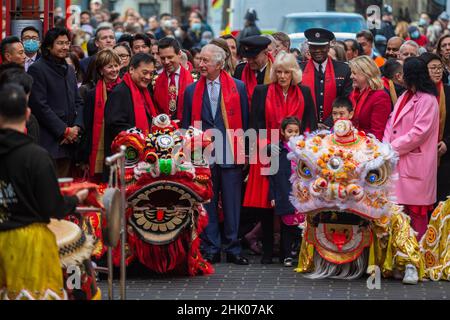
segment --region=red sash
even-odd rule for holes
[[[118,77],[116,81],[105,86],[104,80],[100,80],[97,82],[95,94],[94,113],[93,125],[92,134],[92,145],[89,159],[90,171],[90,176],[94,176],[97,156],[100,141],[103,137],[103,133],[102,131],[104,123],[104,110],[107,97],[107,92],[111,91],[115,86],[121,82],[121,79]]]
[[[269,85],[265,105],[266,130],[275,129],[280,129],[282,120],[287,117],[295,116],[302,120],[304,111],[304,97],[298,85],[291,85],[288,90],[287,100],[285,100],[282,88],[279,84],[275,83]],[[268,134],[268,139],[270,138],[270,134]]]
[[[123,78],[123,80],[130,90],[132,98],[135,117],[135,126],[140,129],[145,133],[149,133],[149,126],[146,112],[152,117],[155,117],[157,114],[148,90],[140,90],[132,80],[130,74],[126,73]]]
[[[169,83],[168,77],[166,72],[162,72],[156,80],[154,93],[155,105],[157,109],[158,114],[163,113],[170,115],[169,104],[169,99],[168,95]],[[184,93],[186,88],[189,84],[193,83],[193,79],[189,71],[187,71],[184,67],[180,66],[180,71],[178,87],[177,107],[176,114],[176,119],[182,120],[183,105],[184,101]]]
[[[359,128],[359,115],[371,90],[368,86],[367,88],[362,91],[358,89],[354,89],[351,93],[349,97],[352,103],[354,110],[354,115],[352,121],[354,123],[355,127]]]
[[[245,84],[246,85],[247,93],[249,101],[249,106],[251,103],[251,101],[254,90],[257,84],[257,78],[255,72],[255,70],[250,69],[250,67],[248,63],[246,63],[242,73],[242,80]],[[270,76],[270,71],[272,63],[273,63],[274,59],[272,55],[268,54],[268,63],[265,70],[265,81],[266,79],[266,75],[269,74]],[[264,81],[264,84],[268,84],[269,82]]]
[[[234,130],[243,129],[242,116],[242,112],[240,100],[240,96],[233,78],[226,72],[223,69],[220,74],[221,94],[221,103],[220,108],[225,126],[225,129],[229,129]],[[201,116],[203,104],[203,96],[206,85],[206,77],[201,77],[198,81],[194,91],[194,95],[192,103],[192,107],[191,126],[196,122],[201,121]],[[244,150],[242,144],[243,141],[238,141],[234,143],[234,159],[237,160],[237,150],[242,153]]]
[[[332,104],[337,95],[337,91],[335,77],[334,69],[331,57],[328,57],[325,73],[324,103],[323,108],[323,121],[331,115],[332,111]],[[302,84],[310,88],[314,104],[316,104],[315,89],[315,68],[312,58],[307,63],[305,69],[303,73]],[[318,106],[316,106],[317,114],[319,114],[318,111]]]

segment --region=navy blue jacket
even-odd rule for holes
[[[295,214],[295,209],[292,205],[289,199],[290,193],[291,195],[292,185],[289,180],[291,176],[291,161],[287,158],[288,152],[287,148],[284,147],[284,143],[280,143],[279,164],[279,169],[276,174],[269,176],[269,200],[275,200],[275,214],[280,215]]]
[[[214,119],[213,119],[210,102],[209,101],[208,90],[205,89],[203,96],[203,105],[201,114],[202,126],[202,130],[205,131],[209,129],[218,129],[222,133],[222,137],[226,137],[226,131],[221,111],[219,105]],[[182,123],[182,128],[186,129],[191,125],[192,105],[194,92],[197,82],[195,82],[187,87],[184,94],[184,103]],[[242,117],[243,131],[248,130],[249,112],[248,100],[245,85],[241,80],[234,79],[240,98]],[[232,159],[231,155],[227,155],[231,150],[228,143],[223,143],[223,160],[221,164],[218,158],[217,162],[218,165],[224,168],[232,168],[237,165],[232,164],[227,164],[226,161],[227,157]],[[221,98],[221,90],[220,92],[220,96]]]
[[[32,111],[39,123],[40,139],[39,143],[43,147],[50,153],[53,159],[66,158],[70,158],[74,155],[76,148],[75,144],[61,144],[66,127],[78,126],[84,129],[83,118],[83,101],[79,94],[78,90],[77,81],[74,69],[68,66],[67,63],[60,64],[50,58],[43,57],[34,63],[29,67],[28,72],[33,78],[33,84],[29,100],[29,105]]]

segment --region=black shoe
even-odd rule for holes
[[[236,255],[227,253],[226,257],[227,261],[227,262],[232,263],[239,265],[247,265],[249,264],[248,259],[240,255]]]
[[[220,252],[213,254],[214,253],[206,254],[204,255],[204,259],[210,263],[213,264],[222,262],[221,261],[221,253]]]
[[[272,264],[273,262],[272,257],[263,256],[261,260],[261,264]]]

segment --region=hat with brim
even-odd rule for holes
[[[267,48],[271,42],[267,37],[256,35],[257,36],[252,36],[245,38],[240,41],[239,48],[239,54],[243,57],[254,57]]]
[[[304,34],[306,39],[307,39],[309,45],[324,46],[329,44],[335,38],[334,34],[330,31],[325,29],[319,28],[311,28],[306,30],[305,30]]]

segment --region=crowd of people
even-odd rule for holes
[[[336,119],[351,119],[356,128],[392,145],[400,157],[395,191],[398,203],[404,206],[418,238],[425,232],[429,214],[438,200],[445,200],[450,188],[450,160],[447,150],[450,137],[450,90],[448,85],[450,72],[450,31],[447,27],[450,17],[444,11],[433,24],[427,14],[421,14],[419,23],[393,26],[392,9],[384,7],[382,28],[376,31],[362,30],[354,38],[338,42],[332,32],[317,27],[305,30],[306,41],[298,48],[291,48],[289,36],[281,32],[263,36],[255,25],[257,19],[255,10],[248,10],[246,28],[237,39],[231,34],[216,37],[199,12],[192,12],[186,25],[168,13],[146,19],[129,9],[123,17],[102,9],[100,0],[92,0],[90,11],[81,12],[81,27],[70,31],[59,25],[42,34],[32,26],[23,29],[20,37],[7,36],[1,42],[0,93],[0,154],[2,189],[12,183],[19,198],[25,194],[36,200],[32,205],[13,210],[17,203],[2,203],[7,210],[0,211],[0,237],[13,230],[47,222],[50,215],[62,216],[68,211],[61,198],[58,207],[48,208],[33,191],[43,192],[56,183],[56,177],[86,177],[95,182],[106,181],[108,177],[104,164],[105,157],[111,154],[110,144],[120,131],[135,127],[147,132],[155,115],[166,113],[184,129],[200,121],[204,130],[215,128],[224,134],[230,129],[280,130],[280,139],[272,142],[268,136],[265,146],[270,155],[280,156],[280,168],[275,175],[261,175],[262,159],[239,164],[227,141],[223,146],[222,159],[215,158],[210,163],[214,193],[213,201],[205,205],[210,221],[201,237],[204,257],[211,263],[220,263],[223,249],[227,262],[248,265],[248,259],[242,255],[242,246],[247,246],[256,254],[262,254],[261,263],[272,263],[275,255],[286,266],[292,266],[301,237],[299,226],[304,218],[289,203],[291,170],[286,143],[290,137],[319,129],[330,129]],[[20,154],[30,160],[30,152],[45,159],[27,166],[32,181],[54,166],[56,173],[49,174],[46,188],[36,184],[32,191],[7,167],[18,165]],[[33,141],[46,150],[49,159],[28,145]],[[27,101],[20,111],[10,107],[17,99]],[[280,249],[275,245],[281,232]],[[45,170],[33,169],[40,164]],[[52,190],[44,198],[52,197]]]

